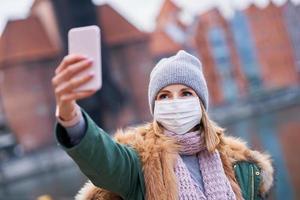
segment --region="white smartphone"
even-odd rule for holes
[[[86,56],[93,60],[93,64],[89,69],[79,73],[78,76],[82,76],[91,72],[94,74],[94,78],[87,83],[77,88],[75,91],[98,90],[102,87],[102,80],[101,57],[101,49],[100,30],[98,26],[94,25],[90,26],[80,27],[70,29],[68,33],[68,54],[78,54]]]

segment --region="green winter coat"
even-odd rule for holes
[[[146,188],[140,157],[137,151],[129,145],[121,144],[112,139],[105,131],[98,127],[85,111],[82,109],[83,116],[87,126],[86,133],[78,145],[71,146],[65,130],[59,123],[55,123],[55,133],[58,143],[77,164],[83,173],[89,178],[93,185],[119,195],[122,199],[135,200],[145,200]],[[273,181],[273,169],[267,156],[258,152],[248,150],[252,155],[251,160],[243,159],[241,154],[236,156],[241,158],[241,160],[237,159],[232,161],[235,175],[245,200],[258,200],[269,191]],[[96,190],[88,189],[83,189],[81,195],[77,195],[77,199],[86,199]],[[238,140],[237,144],[233,144],[235,148],[241,146],[241,152],[244,152],[245,145]]]

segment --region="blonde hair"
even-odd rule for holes
[[[225,131],[225,129],[221,127],[215,122],[209,118],[208,113],[207,113],[205,108],[201,101],[200,102],[202,113],[202,118],[201,116],[200,126],[202,129],[203,130],[206,147],[209,152],[212,152],[216,150],[221,141],[221,137],[222,137]],[[153,120],[152,125],[154,134],[161,137],[163,134],[163,128],[161,124],[155,120]]]
[[[209,152],[212,152],[217,148],[221,141],[221,136],[224,134],[225,130],[225,129],[221,127],[215,122],[209,118],[208,114],[205,109],[204,106],[200,100],[200,103],[202,111],[202,116],[200,125],[201,125],[203,129],[206,146]]]

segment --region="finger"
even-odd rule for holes
[[[70,80],[73,76],[86,69],[90,67],[92,63],[92,60],[88,59],[87,60],[83,60],[75,64],[71,65],[67,68],[65,69],[55,76],[52,82],[55,87],[59,85],[63,82]]]
[[[88,58],[82,55],[72,54],[68,54],[70,55],[65,56],[61,63],[60,64],[55,71],[55,74],[57,74],[68,66],[82,60],[86,59]]]
[[[75,77],[68,82],[59,86],[55,91],[56,95],[59,96],[63,95],[63,94],[71,91],[83,85],[88,82],[93,78],[94,74],[90,74],[80,77]]]
[[[68,66],[84,59],[88,59],[85,56],[76,54],[70,54],[66,56],[65,56],[61,63],[60,64],[55,71],[56,75],[57,74]]]
[[[85,91],[75,92],[68,94],[63,95],[61,98],[62,101],[69,101],[82,99],[90,96],[96,92],[96,90],[88,90],[90,91]]]

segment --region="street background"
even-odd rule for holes
[[[158,0],[146,2],[131,0],[126,1],[54,0],[37,0],[17,1],[1,0],[0,6],[0,199],[29,200],[34,199],[45,200],[54,199],[65,200],[72,199],[86,179],[75,164],[57,144],[54,137],[55,111],[55,101],[51,81],[55,69],[61,60],[67,53],[67,33],[70,28],[95,24],[100,27],[102,36],[103,88],[90,98],[78,102],[90,115],[97,124],[109,133],[113,133],[116,129],[150,121],[151,117],[147,101],[147,89],[150,71],[161,58],[173,55],[182,48],[200,58],[208,85],[210,96],[209,114],[217,122],[227,129],[227,134],[244,138],[251,148],[267,152],[272,155],[276,176],[270,199],[300,199],[300,72],[300,1],[283,0],[273,1],[264,0],[248,1],[239,0],[209,1]]]

